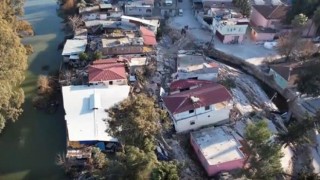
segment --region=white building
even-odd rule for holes
[[[93,86],[82,85],[78,86],[66,86],[62,87],[63,101],[65,112],[65,117],[67,128],[69,141],[117,141],[117,139],[110,136],[106,131],[108,127],[106,120],[109,118],[108,114],[105,110],[110,108],[116,104],[127,98],[130,90],[130,87],[126,85],[118,86],[109,86],[109,87],[101,85]]]
[[[134,1],[132,2],[127,2],[125,5],[125,12],[124,10],[125,15],[132,16],[151,16],[153,12],[153,8],[154,8],[153,2],[151,3],[147,3],[144,1]]]
[[[213,60],[203,55],[202,54],[191,51],[180,51],[178,52],[177,61],[177,72],[173,75],[175,80],[186,79],[192,79],[203,80],[216,81],[218,76],[219,66],[217,63],[214,62],[206,63]]]
[[[64,61],[67,62],[70,60],[74,59],[75,60],[79,59],[79,54],[85,52],[87,43],[87,39],[70,39],[68,40],[67,40],[64,46],[63,53],[62,51],[62,56],[64,56]]]
[[[215,175],[220,172],[243,168],[245,161],[246,157],[242,150],[243,150],[241,142],[244,140],[227,126],[223,126],[221,127],[212,127],[193,132],[190,135],[190,139],[191,144],[201,163],[204,168],[209,176]]]
[[[232,107],[232,98],[230,94],[225,87],[219,84],[214,83],[203,85],[197,88],[170,95],[163,98],[165,108],[166,108],[172,118],[175,128],[177,132],[182,132],[200,128],[201,127],[212,124],[220,124],[224,122],[228,121],[230,111]]]
[[[160,21],[157,19],[144,19],[135,17],[127,16],[123,15],[122,17],[121,15],[121,22],[123,22],[132,23],[141,26],[139,25],[147,27],[152,30],[156,35],[157,31],[157,30],[160,25]]]
[[[212,25],[213,33],[224,43],[241,43],[243,40],[247,30],[249,22],[248,18],[244,17],[239,13],[231,9],[227,8],[213,8],[209,9],[208,14],[213,17]]]

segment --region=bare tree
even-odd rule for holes
[[[83,23],[83,22],[80,16],[79,15],[75,15],[73,16],[69,16],[68,19],[69,20],[67,26],[68,24],[68,27],[73,31],[71,32],[75,32]]]

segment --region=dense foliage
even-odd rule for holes
[[[234,5],[240,9],[241,14],[242,14],[247,17],[249,17],[251,13],[251,5],[249,1],[250,0],[234,0],[232,1]]]
[[[138,95],[135,97],[131,97],[125,100],[119,104],[115,106],[108,111],[110,119],[108,121],[110,129],[110,134],[115,137],[119,138],[123,144],[128,145],[136,146],[144,150],[148,150],[153,148],[152,144],[156,135],[158,135],[161,130],[161,126],[160,122],[163,121],[167,122],[166,115],[164,111],[158,108],[155,108],[156,105],[153,99],[148,97],[145,95]]]
[[[250,178],[255,179],[275,179],[282,171],[280,160],[282,156],[281,150],[281,146],[277,144],[272,141],[272,134],[268,128],[268,124],[265,120],[261,120],[258,122],[253,124],[249,124],[246,129],[245,136],[248,143],[247,151],[249,155],[247,160],[249,164],[249,168],[245,170],[247,170],[247,174]]]
[[[295,0],[292,6],[291,12],[290,10],[288,13],[287,18],[287,22],[291,22],[291,21],[294,17],[295,16],[302,13],[303,15],[304,13],[307,17],[312,18],[313,15],[315,11],[320,5],[320,1],[318,0]]]
[[[319,96],[320,94],[320,75],[319,71],[320,67],[320,62],[316,61],[317,62],[310,63],[306,65],[303,69],[299,71],[299,75],[298,73],[299,78],[297,82],[297,86],[300,93],[305,94],[313,96]]]
[[[21,106],[24,101],[24,93],[20,86],[24,79],[24,72],[27,67],[27,52],[24,46],[20,41],[18,33],[19,27],[18,20],[17,16],[22,15],[23,11],[22,10],[23,4],[23,0],[2,0],[0,3],[0,25],[1,23],[0,30],[0,100],[0,133],[8,119],[13,121],[17,120],[19,116],[22,112]]]

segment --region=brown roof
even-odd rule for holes
[[[170,92],[171,92],[183,89],[193,87],[191,86],[196,86],[200,87],[207,84],[213,84],[215,83],[211,81],[201,80],[185,79],[187,80],[179,80],[175,81],[170,84]]]
[[[125,65],[123,63],[119,63],[115,62],[114,63],[106,61],[104,64],[101,59],[99,61],[89,66],[89,82],[104,81],[117,80],[122,79],[126,79]]]
[[[219,84],[208,84],[201,87],[187,91],[167,96],[163,98],[165,105],[169,111],[173,114],[181,113],[182,112],[192,110],[197,108],[206,106],[214,104],[225,101],[228,101],[232,99],[231,95],[225,87]],[[197,102],[193,102],[191,98],[193,97],[198,98],[200,99]]]
[[[289,10],[290,6],[284,5],[272,6],[274,5],[254,5],[253,8],[255,9],[263,16],[267,19],[279,19],[281,20],[285,18]]]

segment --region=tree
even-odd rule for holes
[[[12,24],[8,23],[13,19],[10,19],[11,14],[2,14],[7,12],[6,9],[1,9],[0,16],[0,54],[0,100],[0,133],[8,119],[13,121],[17,120],[19,116],[22,112],[21,106],[24,101],[24,93],[20,86],[24,79],[24,72],[27,67],[27,53],[23,45],[21,44],[20,39],[16,33],[12,28]],[[0,8],[5,8],[3,5],[8,1],[0,2]],[[14,12],[13,10],[8,12]]]
[[[99,148],[95,147],[92,150],[92,159],[94,167],[98,169],[104,168],[107,164],[107,159],[105,154],[101,152],[101,150]]]
[[[149,179],[152,170],[157,162],[156,155],[152,152],[145,152],[136,147],[132,146],[126,146],[125,148],[125,152],[124,152],[117,154],[116,159],[110,162],[106,171],[104,175],[105,176],[109,179],[126,179],[130,176],[130,179]]]
[[[298,75],[298,79],[296,82],[298,91],[304,94],[310,95],[315,97],[320,95],[320,75],[319,71],[320,67],[320,62],[311,62],[313,63],[308,63],[308,64],[304,66],[304,68],[299,71]]]
[[[72,32],[75,32],[83,23],[82,18],[80,16],[76,15],[72,16],[69,16],[68,18],[68,22],[67,24],[69,28],[70,28]]]
[[[158,166],[152,170],[151,179],[154,180],[179,180],[179,173],[177,165],[175,162],[160,162]]]
[[[92,55],[92,60],[94,60],[92,61],[97,60],[102,58],[102,53],[99,51],[95,51]]]
[[[247,148],[248,154],[247,160],[249,163],[249,168],[246,170],[249,177],[253,179],[273,179],[283,171],[281,166],[280,159],[282,156],[281,150],[281,146],[278,145],[271,141],[271,133],[268,128],[268,124],[265,119],[253,124],[249,124],[246,129],[245,136],[248,143]]]
[[[294,28],[295,29],[301,31],[302,31],[305,26],[306,26],[308,19],[309,18],[305,15],[301,13],[301,14],[296,15],[292,21],[291,23]]]
[[[77,6],[79,9],[87,7],[86,6],[86,1],[84,0],[78,0]]]
[[[240,9],[241,14],[242,14],[247,17],[249,17],[251,13],[251,6],[249,0],[234,0],[232,1],[234,5]]]
[[[82,61],[88,61],[89,59],[89,57],[87,53],[83,52],[79,54],[79,59]]]
[[[120,103],[121,104],[116,105],[107,111],[110,118],[107,120],[110,128],[109,133],[113,136],[119,138],[120,142],[124,143],[126,145],[130,145],[138,147],[144,150],[154,150],[152,146],[154,139],[154,137],[158,135],[161,129],[161,121],[167,121],[166,114],[162,109],[155,108],[155,103],[153,99],[143,94],[132,97],[130,97]]]
[[[316,29],[318,29],[320,25],[320,4],[317,9],[314,11],[313,18],[313,22],[316,26]]]

